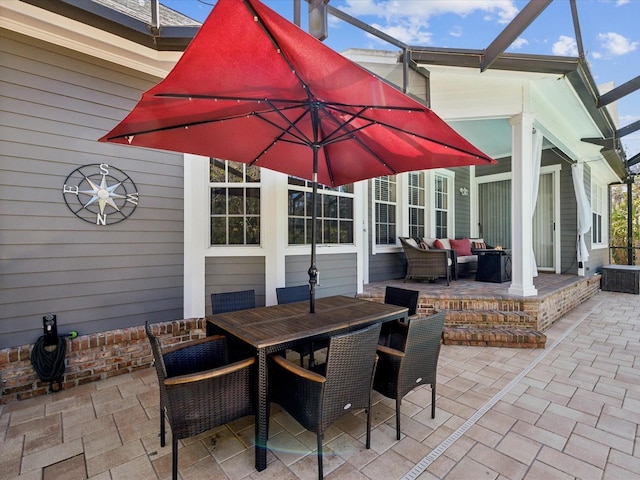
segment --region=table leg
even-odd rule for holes
[[[267,377],[268,372],[267,367],[267,355],[265,349],[259,349],[258,352],[258,408],[256,417],[255,436],[255,467],[257,471],[261,471],[265,469],[267,465],[266,457],[267,453],[266,449],[268,430],[268,421],[269,423],[267,403],[268,402]]]

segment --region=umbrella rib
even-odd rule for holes
[[[290,110],[300,108],[300,105],[304,105],[304,101],[298,104],[276,109],[272,104],[270,106],[272,110],[266,110],[259,112],[254,111],[247,113],[218,118],[187,122],[144,130],[135,131],[108,137],[108,140],[130,137],[152,133],[166,131],[170,130],[220,122],[246,118],[249,116],[256,116],[264,120],[263,114],[275,112],[281,113],[281,111]],[[239,100],[239,97],[225,97],[199,96],[199,98],[215,100],[219,99],[230,100]],[[187,97],[196,98],[191,96],[168,94],[156,94],[159,96],[170,98],[183,98]],[[252,100],[258,103],[269,103],[262,99],[256,99],[252,98],[246,100]],[[292,104],[292,101],[287,102]],[[281,129],[282,127],[277,127]]]
[[[442,146],[470,155],[476,158],[483,158],[486,160],[491,161],[491,159],[478,156],[477,154],[465,149],[451,145],[445,142],[437,140],[433,138],[410,131],[404,130],[391,124],[374,119],[367,116],[358,114],[357,118],[359,118],[370,122],[369,124],[358,129],[358,131],[373,125],[379,125],[398,132],[408,136],[413,136],[433,143]],[[347,110],[340,109],[332,105],[328,107],[342,114],[355,115]],[[372,108],[367,108],[360,111],[370,110]],[[411,111],[423,111],[421,110],[408,110]],[[356,129],[352,130],[356,131]]]

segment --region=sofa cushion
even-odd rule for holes
[[[478,255],[468,255],[466,256],[458,256],[457,255],[456,260],[458,264],[463,264],[477,262],[478,258]]]
[[[435,239],[434,244],[434,248],[441,249],[452,249],[450,242],[448,238],[443,238],[439,239]]]
[[[450,239],[450,243],[453,250],[455,250],[458,257],[460,257],[472,255],[471,248],[471,244],[468,238],[462,239]]]
[[[415,240],[415,239],[408,237],[407,239],[406,237],[406,242],[410,245],[416,248],[419,248],[419,246]]]

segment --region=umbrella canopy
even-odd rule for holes
[[[99,140],[208,156],[267,168],[313,181],[315,198],[317,182],[333,187],[365,179],[415,170],[491,163],[495,162],[459,135],[432,111],[366,70],[332,50],[257,0],[219,0],[177,64],[164,80],[143,94],[141,100],[125,119]],[[315,276],[315,234],[312,230],[310,281],[311,287],[311,308],[313,312]]]

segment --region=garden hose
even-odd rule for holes
[[[58,342],[48,347],[45,346],[45,336],[41,336],[35,343],[31,352],[31,361],[34,368],[40,379],[44,382],[50,382],[49,389],[50,392],[56,392],[62,390],[62,384],[65,367],[66,343],[66,338],[61,336],[56,336]]]

